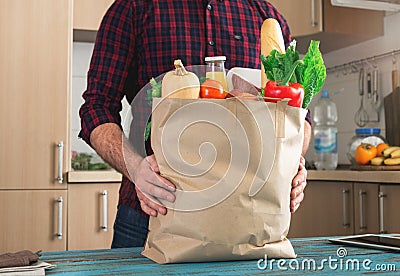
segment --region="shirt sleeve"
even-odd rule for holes
[[[90,137],[91,132],[98,126],[105,123],[117,123],[121,128],[121,121],[120,112],[122,109],[122,100],[124,96],[123,89],[128,73],[129,66],[132,59],[135,40],[133,21],[133,8],[130,1],[116,0],[107,11],[103,19],[98,31],[90,64],[87,80],[87,89],[83,94],[84,102],[80,109],[79,113],[81,120],[81,130],[78,136],[91,146]]]
[[[312,125],[312,120],[311,116],[310,109],[306,110],[308,111],[306,115],[305,121],[306,120],[310,125],[311,127]]]

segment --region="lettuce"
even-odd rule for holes
[[[299,83],[303,86],[305,94],[302,107],[307,108],[310,103],[313,96],[320,92],[326,78],[326,69],[319,47],[319,41],[311,40],[308,50],[303,59],[304,64],[297,67],[290,81],[290,82]],[[296,41],[292,41],[285,54],[281,54],[276,50],[272,50],[269,56],[261,55],[261,61],[264,67],[267,79],[279,82],[287,75],[293,65],[299,58],[299,54],[296,49]]]

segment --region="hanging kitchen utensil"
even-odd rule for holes
[[[367,75],[367,98],[370,99],[372,95],[372,91],[371,76],[371,72],[368,72]]]
[[[399,86],[398,83],[398,77],[397,62],[396,58],[393,53],[392,55],[393,55],[392,65],[393,63],[392,74],[392,91],[393,91]]]
[[[360,127],[361,127],[365,126],[368,121],[368,114],[363,105],[364,97],[364,70],[365,69],[361,68],[359,74],[359,94],[361,99],[360,106],[355,115],[354,120],[356,124]]]
[[[381,101],[381,96],[379,92],[379,72],[377,68],[373,70],[372,77],[372,88],[373,86],[372,93],[372,99],[371,103],[373,108],[378,112],[379,112],[381,105],[382,99]],[[378,120],[379,122],[379,119]]]

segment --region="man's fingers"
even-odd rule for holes
[[[158,174],[153,170],[152,165],[153,167],[156,165],[149,163],[155,161],[154,157],[146,157],[140,166],[139,173],[136,178],[137,179],[135,183],[137,188],[141,190],[144,193],[152,196],[158,199],[166,200],[170,202],[175,202],[175,196],[173,192],[175,191],[175,186],[169,181]]]
[[[153,155],[148,156],[144,159],[147,161],[154,172],[158,173],[160,172],[159,169],[157,162],[155,158],[155,157],[154,153]]]
[[[305,158],[302,156],[300,156],[300,165],[301,163],[304,167],[306,163],[305,161]]]
[[[306,182],[307,176],[307,171],[303,165],[301,163],[299,166],[299,170],[297,174],[294,178],[292,182],[292,187],[295,187],[299,185],[304,182]]]
[[[157,216],[157,213],[160,213],[164,215],[166,214],[167,210],[165,207],[158,203],[156,199],[151,197],[150,195],[147,195],[141,192],[140,190],[136,189],[137,193],[139,199],[141,204],[142,210],[148,214],[153,216]]]
[[[174,202],[175,200],[175,196],[171,191],[171,189],[165,189],[170,186],[166,186],[162,180],[158,179],[160,177],[156,176],[146,180],[146,185],[141,185],[138,187],[142,192],[150,195],[156,198],[166,200],[170,202]]]
[[[175,191],[175,186],[169,181],[158,174],[159,172],[158,166],[156,161],[154,155],[152,155],[145,158],[146,162],[149,164],[151,172],[146,172],[148,175],[146,181],[151,184],[155,185],[173,192]]]
[[[303,182],[298,185],[292,188],[291,193],[290,195],[291,199],[295,199],[296,198],[302,193],[303,193],[305,188],[307,184],[307,182]]]
[[[297,197],[291,200],[290,205],[290,210],[293,214],[299,207],[301,202],[302,202],[304,198],[304,194],[302,191]]]

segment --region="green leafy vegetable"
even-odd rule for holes
[[[200,84],[204,84],[202,83],[205,82],[205,81],[210,79],[211,78],[203,77],[199,77]]]
[[[155,97],[161,97],[161,95],[162,81],[158,82],[153,78],[150,79],[151,88],[146,91],[147,92],[146,99],[148,102],[149,106],[152,106],[152,99]],[[144,140],[147,141],[150,136],[151,126],[151,120],[149,120],[146,125],[144,136]]]
[[[151,126],[151,120],[147,122],[145,130],[144,137],[145,141],[147,141],[150,136]]]
[[[261,55],[261,60],[264,66],[266,75],[269,80],[279,81],[289,74],[290,70],[292,66],[299,58],[299,53],[295,49],[296,45],[296,41],[292,41],[285,54],[281,54],[278,50],[272,50],[269,56]],[[290,80],[290,82],[297,82],[297,74],[295,73]]]
[[[320,92],[326,78],[326,68],[323,60],[322,55],[319,49],[319,41],[315,41],[311,40],[310,44],[307,52],[303,59],[304,65],[299,68],[303,70],[300,73],[303,78],[301,82],[305,90],[305,95],[303,103],[303,107],[307,107],[311,101],[313,96]]]
[[[321,90],[326,78],[326,69],[319,47],[319,41],[311,40],[310,45],[306,54],[303,59],[304,64],[297,67],[293,75],[289,81],[293,83],[300,83],[304,88],[305,93],[302,107],[307,108],[313,96]],[[278,82],[283,80],[284,76],[286,76],[295,62],[299,59],[299,54],[296,49],[296,41],[292,41],[285,54],[281,54],[276,50],[271,51],[270,55],[268,56],[261,55],[261,61],[265,69],[266,76],[270,80]]]
[[[158,82],[153,78],[150,79],[151,88],[147,90],[146,100],[147,100],[149,105],[151,106],[152,105],[152,101],[153,97],[161,97],[161,95],[162,81]]]

